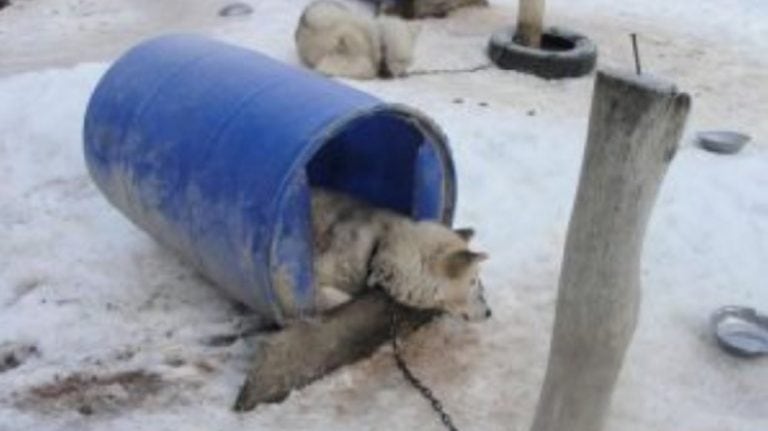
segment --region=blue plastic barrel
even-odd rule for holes
[[[85,158],[92,177],[107,199],[131,220],[165,246],[170,247],[231,296],[277,322],[312,312],[315,302],[312,274],[309,186],[325,186],[419,219],[435,219],[451,224],[455,199],[455,172],[445,136],[433,122],[413,109],[388,103],[307,70],[291,67],[249,50],[197,36],[173,34],[139,44],[117,60],[100,81],[89,102],[84,125]]]

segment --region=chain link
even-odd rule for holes
[[[434,75],[445,74],[453,74],[472,73],[481,71],[488,70],[495,66],[491,63],[487,63],[472,67],[460,69],[435,69],[417,70],[411,71],[406,73],[406,76]]]
[[[397,327],[398,323],[397,316],[397,310],[395,305],[392,312],[390,325],[391,339],[395,362],[398,368],[402,373],[405,379],[430,403],[432,408],[437,414],[444,426],[450,431],[458,431],[458,429],[454,424],[450,415],[444,409],[441,401],[437,399],[430,388],[425,385],[422,381],[413,374],[407,365],[403,357],[398,340],[398,334]]]

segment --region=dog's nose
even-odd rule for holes
[[[390,79],[394,78],[394,75],[389,68],[385,61],[381,61],[379,65],[378,76],[383,79]]]
[[[487,309],[485,313],[485,317],[486,319],[491,317],[492,315],[492,311],[489,307],[489,309]]]

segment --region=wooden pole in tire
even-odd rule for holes
[[[543,18],[545,6],[545,0],[520,0],[518,12],[518,19],[515,37],[518,44],[534,48],[540,48],[543,29]]]
[[[598,72],[594,91],[587,142],[577,194],[568,231],[557,299],[556,314],[547,372],[531,431],[600,431],[604,423],[615,384],[636,325],[640,296],[640,260],[645,229],[660,185],[677,148],[690,106],[688,94],[677,92],[673,85],[641,76]]]

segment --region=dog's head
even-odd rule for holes
[[[379,19],[379,32],[382,54],[382,69],[380,72],[381,77],[387,78],[404,76],[413,60],[413,55],[417,37],[420,32],[420,26],[417,24],[409,23],[397,18],[384,16]]]
[[[388,235],[379,245],[379,249],[372,261],[368,285],[379,285],[399,302],[417,308],[438,309],[471,321],[487,319],[492,314],[484,298],[483,287],[479,277],[479,263],[489,257],[485,254],[469,250],[469,243],[474,232],[470,229],[452,230],[440,224],[428,222],[420,222],[409,228]]]

